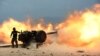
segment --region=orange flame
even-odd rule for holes
[[[10,35],[13,27],[17,27],[15,28],[19,31],[23,30],[21,31],[29,30],[27,31],[36,30],[44,30],[45,32],[49,32],[53,30],[53,28],[52,24],[44,25],[41,24],[43,23],[39,23],[35,25],[30,24],[30,20],[29,19],[25,22],[21,22],[13,19],[14,18],[11,18],[7,21],[3,22],[0,26],[0,42],[3,43],[10,43],[11,40]],[[49,39],[50,39],[50,38],[49,37]]]
[[[74,14],[70,15],[65,21],[59,24],[58,25],[56,28],[59,29],[59,34],[58,32],[59,36],[58,40],[60,43],[64,43],[72,46],[79,46],[77,47],[83,46],[90,45],[95,42],[99,40],[98,39],[100,40],[100,4],[96,4],[91,11],[91,9],[86,9],[88,10],[78,12],[74,12]]]

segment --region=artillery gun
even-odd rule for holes
[[[23,47],[26,47],[30,45],[30,43],[32,43],[36,42],[37,43],[36,47],[38,48],[39,45],[41,45],[46,41],[48,33],[49,34],[54,34],[58,32],[52,32],[46,33],[45,31],[41,30],[39,31],[24,31],[19,34],[19,36],[18,40],[22,42],[23,44],[22,48]]]

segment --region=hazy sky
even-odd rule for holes
[[[24,20],[24,18],[28,16],[32,16],[33,18],[37,19],[41,17],[45,17],[47,21],[51,21],[54,22],[62,20],[62,18],[67,17],[65,16],[69,14],[68,13],[72,12],[74,10],[81,10],[85,8],[89,7],[98,2],[99,3],[100,1],[98,0],[0,0],[0,22],[2,22],[4,20],[10,18],[8,17],[13,17],[17,19],[18,20]]]

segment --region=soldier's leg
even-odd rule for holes
[[[15,40],[16,46],[17,49],[18,47],[18,42],[19,41]]]
[[[12,48],[14,48],[14,39],[11,40]]]

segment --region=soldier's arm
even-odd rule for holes
[[[13,33],[12,31],[10,37],[11,37]]]
[[[20,33],[18,30],[17,33]]]

